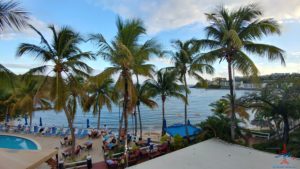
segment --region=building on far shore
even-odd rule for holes
[[[259,83],[253,83],[249,78],[245,77],[240,77],[238,76],[234,78],[235,80],[235,87],[236,89],[247,90],[256,90],[266,86],[268,84],[266,83],[271,83],[274,81],[278,80],[295,79],[300,79],[300,74],[298,73],[273,73],[275,74],[265,75],[259,76]],[[195,87],[200,87],[215,89],[228,89],[229,87],[229,82],[226,78],[222,77],[216,77],[211,80],[212,81],[207,80],[206,83],[206,85],[204,86],[200,84],[196,84]]]

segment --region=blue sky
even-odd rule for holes
[[[216,0],[163,0],[165,1],[157,0],[148,1],[136,0],[65,0],[27,0],[21,1],[23,7],[31,13],[32,19],[31,23],[50,38],[47,28],[47,24],[53,24],[59,27],[60,26],[68,25],[85,36],[91,33],[100,33],[104,35],[106,39],[110,40],[116,33],[115,21],[117,14],[124,18],[131,18],[138,17],[144,20],[148,33],[143,39],[155,38],[161,43],[166,50],[171,49],[170,41],[176,39],[186,40],[193,37],[198,38],[204,38],[204,34],[203,29],[207,23],[205,19],[204,13],[209,12],[214,9],[216,5],[223,4],[229,8],[233,8],[253,1],[245,0],[241,2],[237,0],[228,0],[224,1]],[[265,14],[264,17],[273,17],[281,23],[282,29],[282,36],[274,36],[262,39],[262,43],[269,43],[278,46],[286,51],[287,63],[286,67],[281,66],[279,61],[273,62],[269,62],[265,59],[260,58],[253,56],[254,60],[258,67],[261,74],[268,74],[278,72],[296,72],[300,73],[300,45],[299,41],[300,37],[300,0],[263,0],[259,3]],[[13,32],[9,30],[0,34],[0,62],[16,73],[24,73],[30,68],[41,64],[41,62],[29,56],[24,56],[20,58],[15,57],[16,48],[21,42],[39,43],[39,39],[32,31],[27,29],[19,33]],[[99,72],[110,64],[98,57],[97,61],[88,61],[88,64],[95,69],[95,72]],[[207,78],[227,75],[226,64],[215,63],[216,72],[214,76],[204,75]],[[152,58],[150,62],[154,64],[159,68],[171,65],[170,59],[166,58],[162,59],[156,58]],[[82,50],[95,51],[95,47],[91,43],[81,44]],[[190,79],[190,83],[194,83],[194,79]]]

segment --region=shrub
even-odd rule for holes
[[[164,143],[170,140],[170,137],[165,134],[165,135],[162,136],[160,140],[161,143]]]
[[[173,143],[173,147],[175,150],[180,149],[186,146],[187,144],[187,140],[186,140],[182,137],[179,135],[175,135],[173,139],[174,140]]]

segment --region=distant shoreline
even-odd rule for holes
[[[229,90],[229,88],[200,88],[191,86],[191,87],[188,88],[198,89],[213,90]],[[255,88],[256,89],[248,88],[236,88],[236,90],[247,90],[258,91],[261,89]]]

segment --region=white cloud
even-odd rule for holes
[[[38,38],[38,36],[31,28],[27,27],[25,28],[24,28],[19,32],[9,29],[3,31],[0,35],[0,40],[12,40],[18,38]],[[48,24],[34,17],[31,17],[31,19],[29,22],[29,24],[33,25],[36,28],[41,32],[43,32],[43,35],[46,31],[46,35],[44,36],[48,35],[49,30],[48,28]]]
[[[137,17],[141,18],[144,20],[149,32],[153,34],[161,31],[179,28],[180,27],[196,23],[201,23],[205,22],[205,17],[204,13],[210,12],[212,10],[218,5],[223,4],[230,8],[234,8],[249,3],[253,3],[253,0],[228,0],[222,3],[222,1],[218,0],[154,0],[150,1],[134,0],[88,0],[88,2],[96,4],[106,9],[111,10],[120,15],[124,17],[130,17],[128,18]],[[262,0],[258,1],[265,14],[264,17],[273,17],[282,22],[289,22],[300,21],[300,0]]]

